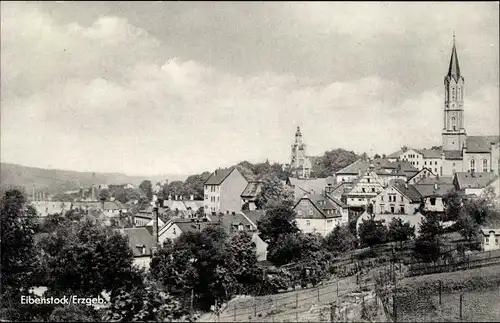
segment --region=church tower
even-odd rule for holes
[[[464,104],[463,100],[464,88],[464,77],[461,75],[455,41],[455,35],[453,35],[453,44],[449,67],[448,74],[444,77],[445,93],[444,124],[442,138],[443,151],[461,151],[466,141],[466,134],[464,122]]]
[[[311,164],[309,159],[306,155],[306,146],[303,142],[302,135],[299,127],[298,126],[295,135],[295,140],[291,147],[291,161],[290,165],[296,174],[297,177],[302,178],[309,178],[311,170]]]

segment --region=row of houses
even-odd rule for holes
[[[212,226],[222,227],[226,233],[231,234],[238,232],[242,232],[250,236],[256,247],[257,257],[258,261],[265,261],[267,258],[267,243],[260,238],[257,228],[257,221],[264,215],[264,211],[243,211],[226,214],[210,215],[200,218],[183,219],[177,218],[163,222],[159,214],[158,208],[153,208],[153,218],[144,226],[119,229],[120,233],[128,237],[129,244],[134,254],[134,262],[137,266],[148,268],[153,254],[157,246],[161,246],[167,239],[174,240],[178,238],[181,234],[191,232],[200,232],[207,227]]]

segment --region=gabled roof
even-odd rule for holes
[[[419,193],[422,197],[442,197],[448,193],[454,190],[455,188],[453,184],[437,184],[437,188],[433,183],[432,185],[428,184],[421,184],[420,182],[416,184],[413,184],[413,186]]]
[[[262,187],[262,182],[254,181],[250,181],[252,182],[249,182],[244,190],[241,195],[241,197],[255,198],[260,192]]]
[[[133,252],[134,257],[141,256],[147,256],[151,255],[151,251],[154,242],[154,238],[150,231],[145,227],[140,227],[136,228],[127,228],[121,229],[118,231],[128,237],[129,245]],[[140,247],[144,245],[146,248],[145,254],[142,254],[142,250]]]
[[[340,217],[340,214],[328,214],[326,210],[335,210],[342,206],[338,204],[338,200],[331,197],[332,196],[327,196],[320,194],[306,194],[295,204],[294,209],[301,201],[305,199],[310,201],[313,205],[325,218],[329,218]]]
[[[418,190],[412,185],[407,184],[405,181],[401,180],[395,180],[392,184],[393,187],[403,195],[409,199],[412,203],[419,202],[421,201],[422,197]]]
[[[235,212],[235,214],[213,215],[208,216],[213,223],[218,223],[223,226],[227,233],[233,230],[238,228],[238,225],[242,224],[244,228],[244,231],[256,231],[257,229],[243,214],[239,212]]]
[[[478,172],[480,173],[457,172],[455,175],[458,184],[458,188],[461,190],[468,188],[485,188],[495,180],[498,176],[493,173],[484,173]]]
[[[219,169],[213,172],[204,184],[207,185],[220,185],[236,168],[237,167],[232,167],[228,169]]]
[[[293,178],[289,178],[290,185],[300,189],[305,193],[311,193],[311,190],[314,190],[314,193],[320,193],[326,189],[327,183],[325,178],[309,179],[301,179]]]
[[[491,145],[492,143],[497,144],[500,142],[500,136],[468,136],[466,139],[466,149],[467,153],[489,153],[491,150]]]
[[[418,185],[432,185],[436,184],[441,185],[453,185],[453,177],[451,176],[440,176],[435,178],[431,177],[425,178],[418,182]]]
[[[216,225],[220,224],[216,222],[207,221],[203,221],[181,220],[172,221],[172,223],[179,227],[179,228],[183,233],[190,232],[196,232],[201,231],[205,228],[209,226]]]
[[[262,210],[254,210],[252,211],[246,210],[241,212],[248,218],[256,227],[257,225],[257,223],[265,214],[266,213]]]
[[[335,173],[337,175],[350,175],[359,174],[359,172],[364,173],[368,170],[370,163],[369,161],[363,160],[360,159],[340,170]]]
[[[429,172],[433,175],[435,174],[431,171],[432,170],[426,167],[422,168],[421,170],[414,174],[410,177],[408,178],[408,182],[409,181],[421,173],[425,172]]]

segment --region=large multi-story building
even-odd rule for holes
[[[204,185],[204,214],[223,213],[240,212],[242,207],[242,202],[241,195],[249,183],[244,176],[240,173],[236,167],[233,167],[229,169],[219,169],[213,172]]]

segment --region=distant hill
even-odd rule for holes
[[[27,193],[30,194],[34,183],[36,190],[45,192],[49,194],[61,193],[70,190],[76,190],[80,186],[88,187],[94,184],[124,184],[129,183],[137,186],[144,180],[150,180],[153,184],[168,179],[169,181],[184,180],[188,176],[176,175],[138,176],[131,176],[121,173],[115,173],[81,172],[65,170],[49,169],[30,167],[8,163],[0,163],[0,183],[1,187],[16,186],[24,187]]]

